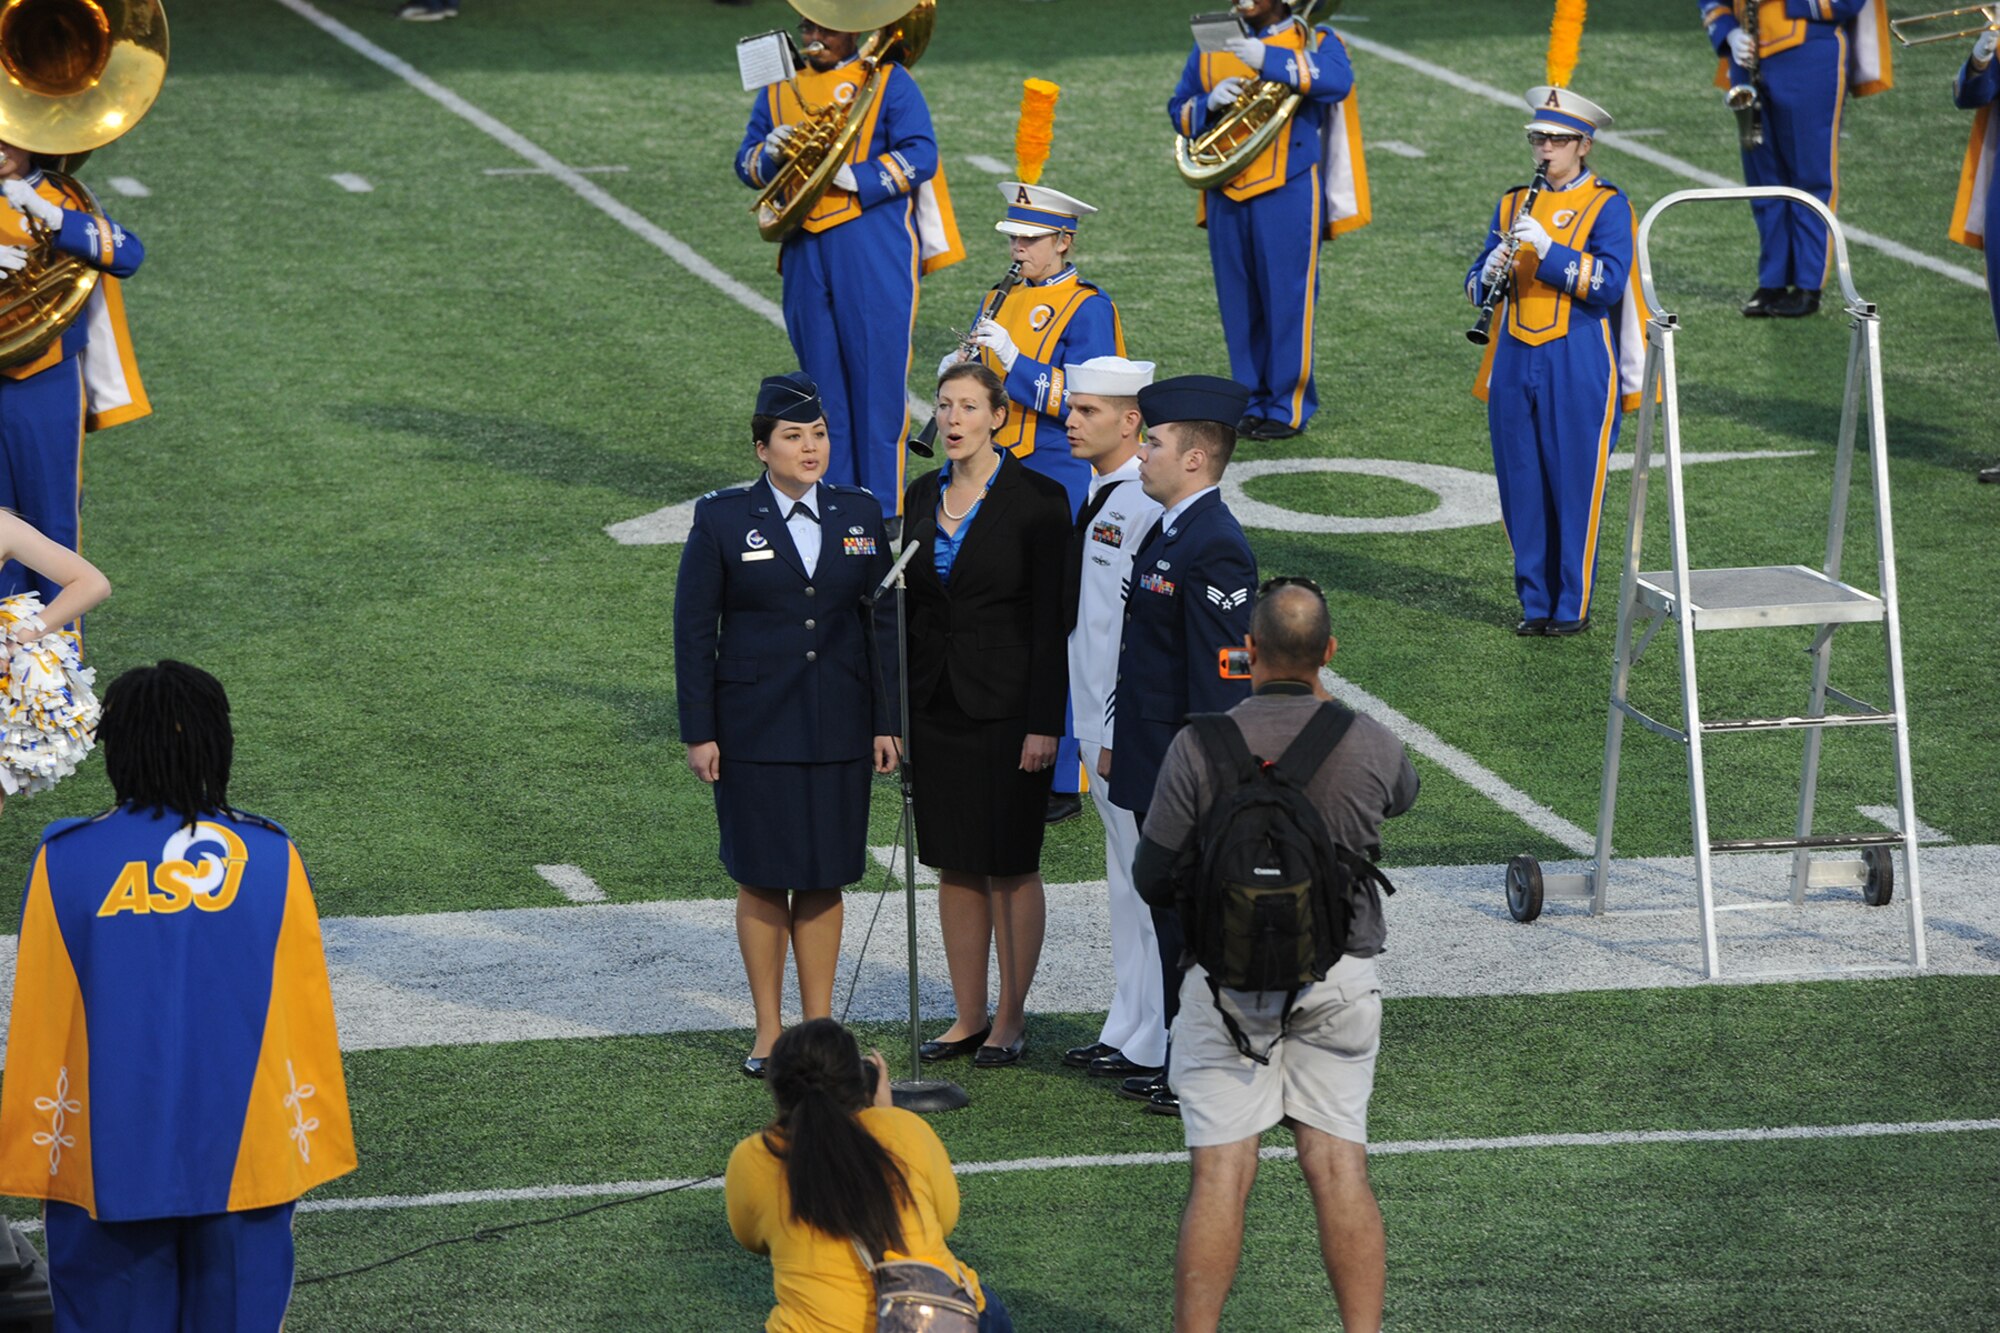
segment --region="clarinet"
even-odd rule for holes
[[[1020,281],[1022,264],[1018,261],[1011,263],[1002,279],[992,287],[982,300],[978,314],[966,335],[959,340],[961,353],[969,354],[975,345],[971,336],[980,323],[995,316],[1010,292]],[[933,457],[937,425],[934,415],[908,442],[910,452],[925,458]]]
[[[1751,39],[1753,49],[1750,60],[1741,66],[1746,76],[1746,82],[1731,85],[1725,92],[1725,105],[1737,116],[1740,147],[1747,152],[1762,146],[1764,139],[1761,90],[1758,83],[1759,57],[1757,46],[1759,39],[1759,4],[1752,0],[1746,5],[1742,26]]]
[[[1491,341],[1490,326],[1501,294],[1507,284],[1521,243],[1512,235],[1511,230],[1502,245],[1506,260],[1501,277],[1492,284],[1481,304],[1478,318],[1474,327],[1466,331],[1466,339],[1476,345],[1484,346]],[[1547,181],[1544,169],[1538,166],[1536,173],[1519,208],[1514,215],[1515,219],[1530,213]]]

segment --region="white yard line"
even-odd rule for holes
[[[964,159],[968,164],[983,172],[994,175],[1010,175],[1011,168],[1000,160],[984,154],[968,154]]]
[[[1474,96],[1511,109],[1522,109],[1521,94],[1487,84],[1380,42],[1349,34],[1343,34],[1348,47],[1388,61]],[[1604,131],[1595,136],[1598,144],[1622,152],[1695,183],[1715,188],[1740,188],[1743,181],[1718,174],[1661,151],[1617,131]],[[1851,244],[1872,248],[1888,256],[1985,292],[1985,279],[1979,274],[1842,221],[1842,228]]]
[[[1425,151],[1403,141],[1390,139],[1372,141],[1367,144],[1368,148],[1387,152],[1406,159],[1423,159],[1428,156]]]
[[[365,177],[350,173],[340,173],[329,176],[330,180],[349,193],[363,193],[372,192],[374,187]]]
[[[1855,808],[1864,817],[1894,832],[1901,832],[1899,813],[1896,807],[1888,805],[1860,805]],[[1917,818],[1915,831],[1919,842],[1925,844],[1948,844],[1952,841],[1949,837]]]
[[[603,902],[606,896],[602,888],[578,866],[565,864],[539,864],[534,867],[537,874],[561,892],[572,902],[581,903]]]
[[[135,178],[127,176],[112,176],[107,182],[111,189],[122,196],[130,198],[141,198],[150,197],[151,190]]]
[[[484,169],[483,174],[490,176],[529,176],[546,174],[541,167],[500,167]],[[601,165],[573,168],[581,174],[627,173],[630,169],[628,165]]]

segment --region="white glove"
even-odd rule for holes
[[[1488,255],[1479,273],[1479,282],[1482,287],[1490,288],[1501,278],[1507,267],[1506,247],[1497,245]]]
[[[1228,52],[1250,68],[1253,73],[1261,74],[1267,44],[1256,38],[1246,35],[1229,39],[1224,47]]]
[[[1981,33],[1975,42],[1971,55],[1972,62],[1976,65],[1983,67],[1991,61],[1996,51],[1996,46],[2000,46],[2000,33],[1990,28]]]
[[[1004,371],[1011,371],[1020,354],[1018,347],[1005,329],[995,321],[989,318],[981,321],[972,332],[972,339],[975,344],[992,351],[1000,362]]]
[[[843,164],[836,172],[833,178],[832,183],[835,188],[852,193],[857,189],[857,180],[851,165]]]
[[[18,212],[33,218],[50,228],[58,228],[63,224],[64,209],[44,198],[31,186],[21,179],[10,179],[0,184],[0,193],[4,193],[6,202]]]
[[[1514,222],[1511,235],[1522,245],[1532,247],[1538,255],[1547,256],[1552,246],[1552,239],[1544,226],[1530,214],[1524,214]]]
[[[789,124],[779,124],[768,133],[764,140],[764,150],[779,158],[787,156],[789,151],[788,146],[790,140],[796,132],[796,126]]]
[[[1740,27],[1729,33],[1727,41],[1731,57],[1739,66],[1748,67],[1757,56],[1757,44],[1748,31]]]
[[[1220,81],[1207,97],[1207,108],[1211,111],[1216,111],[1235,102],[1241,93],[1245,82],[1240,76],[1230,76]]]
[[[955,348],[941,359],[938,368],[938,376],[940,380],[949,368],[962,362],[967,359],[965,354]]]

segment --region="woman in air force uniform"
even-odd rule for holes
[[[714,788],[723,865],[738,885],[736,928],[756,1014],[756,1038],[742,1072],[762,1078],[765,1055],[781,1032],[781,993],[788,941],[795,955],[804,1018],[829,1017],[842,925],[841,889],[863,875],[871,769],[887,774],[896,768],[895,724],[863,602],[891,563],[880,505],[866,490],[822,481],[831,450],[818,390],[803,374],[765,378],[750,429],[764,477],[748,486],[712,492],[697,502],[675,589],[674,636],[680,729],[691,771]]]

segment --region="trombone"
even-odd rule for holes
[[[1987,31],[2000,29],[2000,2],[1967,6],[1920,15],[1889,19],[1889,26],[1899,42],[1906,46],[1924,45],[1976,36]],[[1913,38],[1906,29],[1915,29],[1963,22],[1968,15],[1977,15],[1985,21],[1972,26],[1959,27],[1954,30],[1927,32]]]

